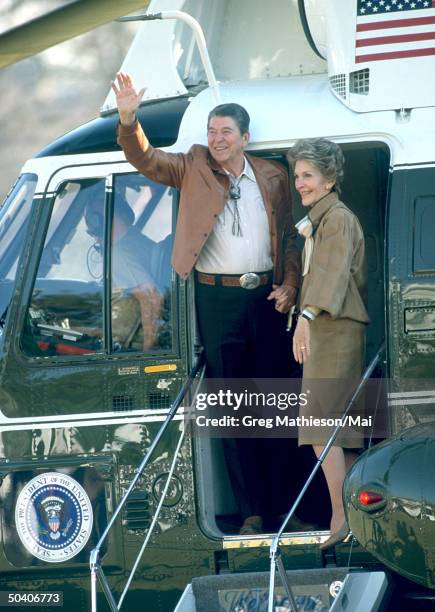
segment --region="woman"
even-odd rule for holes
[[[364,238],[358,219],[339,199],[340,187],[343,176],[344,157],[339,145],[324,139],[299,140],[287,155],[294,172],[295,186],[301,197],[303,206],[309,208],[308,215],[297,224],[298,231],[305,237],[303,281],[300,299],[300,312],[293,340],[293,351],[296,360],[304,366],[303,379],[303,391],[308,393],[309,403],[301,412],[301,416],[326,417],[341,417],[357,381],[360,377],[363,365],[366,325],[369,321],[365,304],[366,282]],[[349,533],[342,500],[342,487],[346,472],[356,458],[355,449],[363,446],[362,435],[348,428],[339,435],[322,463],[332,505],[331,536],[320,548],[327,548],[344,539]],[[318,458],[334,428],[306,427],[299,428],[299,445],[311,444]]]

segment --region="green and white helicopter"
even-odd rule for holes
[[[309,532],[285,532],[241,536],[230,526],[237,512],[218,438],[190,436],[183,414],[191,404],[203,376],[203,358],[196,332],[192,281],[179,279],[171,269],[171,250],[177,215],[178,193],[168,186],[152,183],[128,164],[116,141],[117,111],[112,91],[102,105],[100,117],[55,140],[26,163],[0,210],[0,540],[1,605],[52,607],[85,612],[144,609],[155,612],[271,610],[430,610],[435,596],[435,424],[435,78],[435,3],[425,0],[155,0],[151,2],[79,0],[0,36],[0,68],[139,8],[149,11],[129,18],[143,21],[121,68],[147,89],[137,116],[154,146],[185,152],[193,143],[205,143],[207,112],[218,103],[236,101],[247,108],[252,118],[250,153],[284,162],[287,150],[299,138],[323,136],[339,143],[347,157],[343,198],[363,223],[368,253],[370,323],[367,340],[367,367],[359,388],[364,389],[374,377],[384,382],[372,408],[380,424],[345,481],[344,498],[352,537],[323,553],[317,546],[327,538],[328,502],[314,468],[298,500],[289,500],[289,514],[300,504],[320,528]],[[118,254],[112,238],[116,219],[126,202],[145,251],[136,255],[147,259],[162,299],[138,304],[137,295],[117,290],[114,280]]]

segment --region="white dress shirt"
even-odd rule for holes
[[[273,269],[273,262],[271,254],[271,245],[268,219],[261,194],[252,168],[245,157],[244,169],[235,182],[240,187],[240,197],[237,201],[242,235],[233,235],[232,231],[235,211],[235,207],[233,199],[228,200],[201,252],[196,264],[196,269],[201,272],[215,274],[243,274],[247,272],[261,272]]]

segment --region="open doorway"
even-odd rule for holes
[[[341,199],[357,216],[364,230],[368,273],[368,309],[371,322],[367,329],[366,342],[366,363],[370,362],[384,339],[385,329],[384,253],[385,213],[389,175],[390,151],[384,143],[374,142],[351,142],[342,145],[346,160],[344,180]],[[237,535],[241,523],[237,501],[234,497],[228,476],[228,472],[220,439],[203,437],[194,439],[195,460],[199,511],[204,530],[213,535]],[[319,471],[296,512],[302,521],[313,524],[320,530],[328,529],[331,510],[323,474]],[[277,465],[277,471],[284,485],[290,480],[301,482],[307,477],[316,460],[311,447],[305,446],[293,451],[291,464]],[[285,151],[267,151],[260,155],[285,163]],[[296,222],[306,214],[299,202],[299,198],[295,195],[294,216]],[[293,491],[287,507],[289,510],[294,500]],[[374,376],[382,375],[378,370]],[[275,530],[273,526],[265,531]],[[295,440],[288,440],[292,445]]]

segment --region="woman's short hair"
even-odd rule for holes
[[[343,168],[345,159],[341,148],[335,143],[329,140],[322,138],[299,139],[292,148],[288,151],[287,156],[288,162],[294,171],[297,160],[305,160],[311,162],[321,173],[328,180],[335,181],[335,189],[339,194],[341,191],[341,184],[343,180],[344,174]]]

